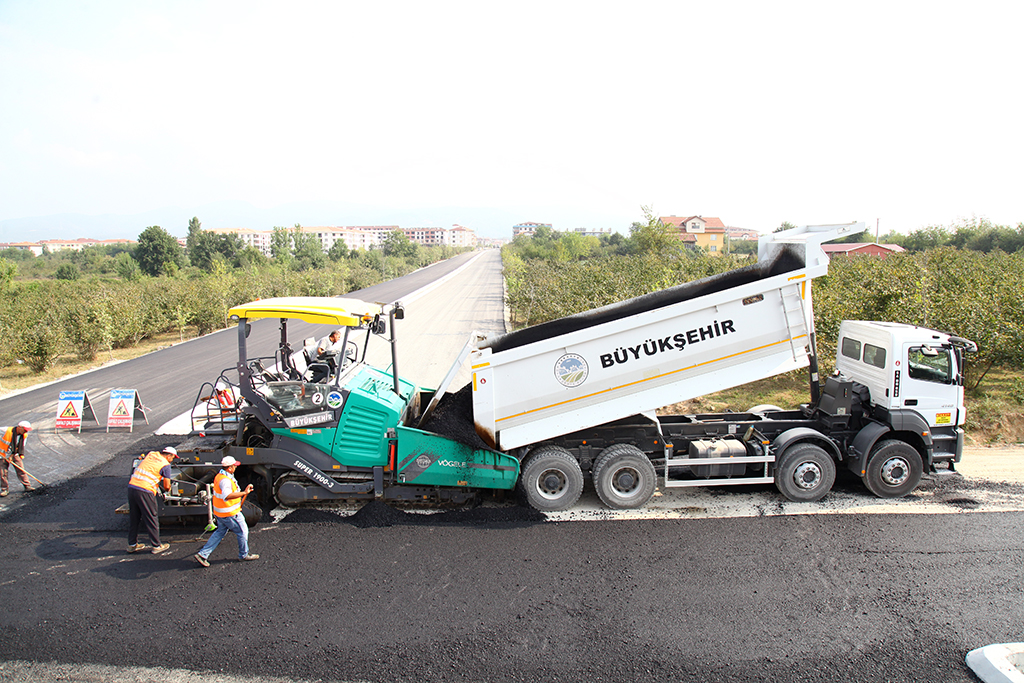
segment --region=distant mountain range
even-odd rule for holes
[[[513,210],[475,207],[452,207],[392,208],[355,205],[341,202],[323,201],[297,202],[264,209],[239,201],[224,201],[189,208],[169,207],[131,215],[113,214],[96,215],[62,214],[0,220],[0,241],[8,242],[87,237],[97,239],[135,239],[147,227],[158,224],[174,236],[185,237],[190,218],[197,217],[205,229],[242,227],[257,230],[268,230],[276,226],[291,227],[297,223],[304,226],[349,226],[396,225],[403,228],[420,227],[448,227],[458,224],[474,230],[478,236],[511,238],[513,225],[528,221],[552,223],[555,230],[571,230],[577,227],[608,227],[627,233],[630,222],[608,216],[582,215],[574,211],[569,215],[564,209],[524,215]]]

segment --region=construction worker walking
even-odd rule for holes
[[[203,567],[210,567],[209,557],[229,531],[236,533],[240,561],[249,561],[258,559],[260,555],[248,552],[248,527],[241,510],[244,499],[254,488],[249,484],[244,491],[240,489],[234,474],[240,463],[231,456],[225,456],[221,463],[222,469],[215,478],[212,505],[217,524],[217,528],[203,548],[193,558]]]
[[[14,466],[18,477],[26,492],[35,491],[24,468],[25,442],[27,435],[32,429],[31,423],[27,421],[22,421],[13,427],[5,427],[0,438],[0,455],[2,455],[2,462],[0,462],[0,497],[9,496],[8,471],[10,465]]]
[[[177,457],[176,449],[168,446],[160,452],[152,451],[147,454],[134,470],[128,486],[128,496],[130,519],[127,552],[134,553],[145,549],[145,545],[137,542],[140,526],[144,526],[151,542],[153,554],[161,554],[170,548],[169,543],[160,543],[157,498],[158,489],[170,490],[171,464]]]

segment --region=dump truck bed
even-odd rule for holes
[[[476,343],[468,359],[472,370],[473,413],[477,433],[495,448],[506,451],[633,415],[650,414],[659,407],[807,366],[813,321],[810,280],[827,272],[828,261],[820,243],[862,230],[863,223],[797,228],[761,237],[757,264]]]

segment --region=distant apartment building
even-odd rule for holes
[[[41,240],[37,242],[26,242],[0,243],[0,249],[13,248],[32,252],[36,256],[40,256],[45,251],[52,253],[65,250],[80,251],[86,247],[97,246],[105,246],[119,244],[128,245],[135,244],[133,240],[121,239],[99,240],[88,238],[78,238],[74,240]]]
[[[349,250],[364,250],[379,246],[391,232],[401,231],[414,243],[426,246],[435,246],[440,245],[462,247],[473,247],[476,243],[476,235],[471,229],[456,225],[450,229],[440,228],[411,228],[403,229],[396,225],[382,226],[316,226],[299,228],[303,233],[316,235],[325,251],[329,251],[339,241],[343,241]],[[271,256],[270,244],[273,230],[259,231],[241,228],[207,230],[216,234],[234,234],[240,237],[244,243],[257,249],[267,256]],[[295,228],[288,228],[289,232]]]
[[[611,228],[587,228],[581,227],[573,229],[573,232],[582,236],[593,236],[595,237],[610,236],[613,232]]]
[[[672,216],[663,216],[658,218],[662,224],[675,228],[679,239],[686,245],[700,248],[710,255],[717,256],[726,252],[726,230],[723,222],[717,217],[690,216],[686,217]]]
[[[740,228],[734,228],[726,227],[725,230],[729,240],[745,241],[746,240],[758,240],[760,236],[759,231]]]
[[[400,229],[396,224],[388,226],[366,226],[306,227],[302,228],[303,232],[316,234],[320,240],[324,251],[328,251],[339,241],[343,241],[349,250],[364,250],[381,244],[387,234]]]
[[[205,231],[220,235],[233,234],[240,238],[246,246],[250,246],[267,256],[270,255],[270,231],[257,231],[245,228],[227,228],[225,229],[210,229]]]
[[[538,228],[543,227],[550,229],[552,229],[552,224],[548,223],[525,222],[513,226],[513,238],[514,238],[520,235],[533,236]]]
[[[449,246],[464,248],[472,248],[476,246],[477,240],[476,236],[473,230],[456,224],[451,229],[448,234]]]

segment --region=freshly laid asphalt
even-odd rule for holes
[[[425,519],[374,503],[349,519],[321,510],[297,510],[279,523],[257,525],[250,542],[260,561],[239,564],[232,536],[216,550],[210,569],[199,568],[190,557],[202,545],[202,527],[164,527],[163,538],[173,545],[166,555],[124,554],[126,517],[112,514],[112,500],[120,499],[132,448],[84,476],[34,497],[3,520],[0,565],[4,567],[1,659],[171,668],[316,680],[589,681],[920,681],[973,681],[962,657],[979,644],[1014,641],[1024,620],[1020,589],[1024,560],[1020,531],[1024,513],[924,515],[831,515],[752,518],[565,523],[544,522],[524,507],[479,508]],[[136,445],[158,446],[161,436]]]
[[[239,564],[232,535],[224,540],[205,570],[190,559],[203,543],[202,526],[164,526],[162,536],[173,545],[166,555],[125,554],[127,518],[112,511],[122,502],[131,457],[177,439],[141,432],[136,434],[89,434],[82,447],[105,458],[36,495],[23,495],[12,481],[13,502],[0,521],[0,680],[93,680],[192,680],[179,670],[278,680],[383,681],[976,681],[963,656],[983,644],[1021,640],[1024,609],[1020,588],[1024,574],[1023,511],[979,512],[966,505],[947,514],[859,514],[852,510],[816,515],[553,522],[513,503],[422,516],[374,503],[348,518],[323,510],[301,510],[254,528],[250,542],[260,561]],[[0,422],[38,409],[27,399],[0,401]],[[757,494],[768,508],[782,499],[768,487]],[[191,395],[161,414],[175,415],[191,406]],[[723,487],[714,496],[726,501],[736,494]],[[972,496],[969,482],[955,489],[966,499]]]

